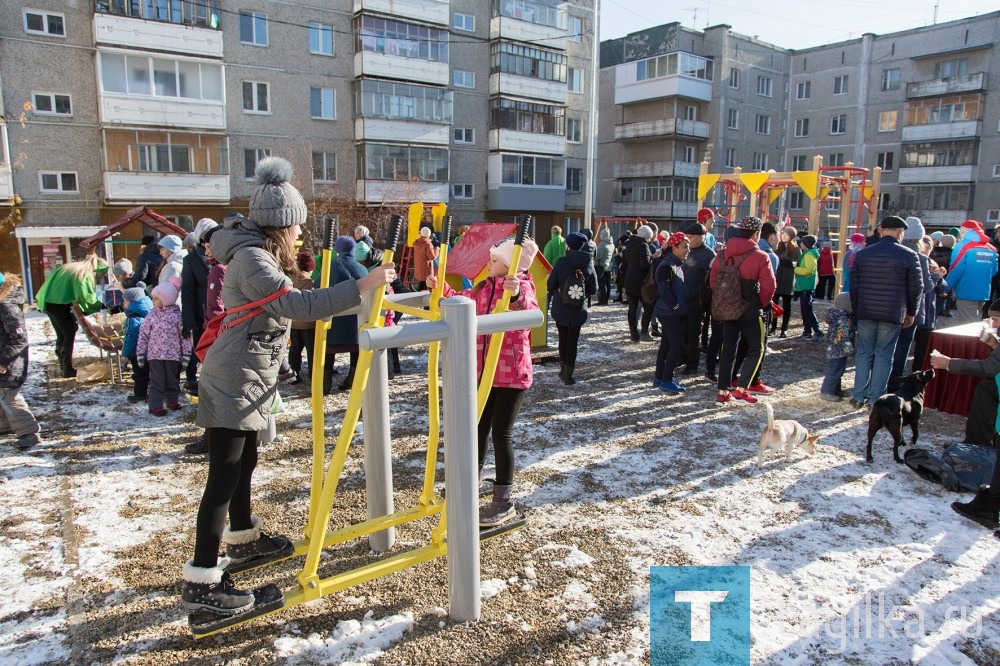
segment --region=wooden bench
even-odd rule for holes
[[[72,310],[78,323],[83,330],[89,342],[100,350],[102,358],[107,351],[111,383],[123,383],[121,352],[124,345],[123,324],[112,322],[101,323],[86,315],[76,302],[72,302]]]

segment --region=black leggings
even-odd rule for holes
[[[791,315],[792,295],[788,294],[777,294],[772,298],[773,302],[780,305],[783,309],[781,331],[786,332],[789,325]],[[777,329],[777,319],[772,317],[771,330],[774,333]]]
[[[524,399],[526,389],[512,388],[502,388],[493,386],[491,390],[478,426],[478,457],[480,469],[484,465],[487,450],[488,437],[492,429],[493,444],[496,466],[496,483],[500,485],[512,485],[514,471],[513,426]]]
[[[55,353],[62,366],[72,367],[72,361],[75,337],[78,330],[78,325],[70,304],[63,304],[47,303],[45,311],[52,324],[55,334]]]
[[[579,337],[581,330],[581,326],[565,326],[557,324],[558,336],[558,348],[560,361],[566,365],[575,366],[576,361]]]
[[[209,465],[207,481],[197,518],[195,551],[193,564],[197,567],[209,568],[217,566],[221,540],[228,512],[232,530],[252,529],[250,500],[251,478],[258,461],[257,440],[257,431],[243,431],[211,427],[206,429],[208,447]]]

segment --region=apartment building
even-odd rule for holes
[[[0,54],[4,160],[0,170],[0,219],[17,212],[16,241],[4,234],[0,254],[5,271],[20,268],[36,292],[48,269],[74,256],[76,242],[136,206],[144,204],[189,229],[203,215],[219,219],[232,210],[246,211],[257,161],[268,155],[285,156],[295,167],[295,181],[317,219],[326,213],[444,200],[458,223],[507,220],[527,212],[535,217],[535,233],[546,238],[551,224],[581,225],[592,88],[589,77],[594,35],[593,0],[568,3],[551,0],[337,0],[321,3],[251,0],[28,0],[0,5]],[[124,231],[121,240],[139,240],[141,229]],[[138,247],[125,247],[118,255],[134,255]]]
[[[1000,34],[1000,11],[980,16],[883,35],[867,34],[858,39],[801,50],[787,50],[733,32],[727,24],[694,31],[673,23],[602,42],[597,210],[601,214],[641,216],[675,229],[691,218],[696,162],[708,160],[710,172],[810,169],[814,155],[822,156],[824,164],[881,168],[880,209],[921,216],[926,227],[942,230],[971,217],[990,224],[1000,221],[1000,149],[1000,96],[988,94],[991,73],[1000,74],[1000,55],[994,47],[995,35]],[[807,215],[809,202],[802,191],[792,188],[784,203],[794,217]],[[823,212],[836,216],[836,202]]]

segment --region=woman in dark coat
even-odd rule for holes
[[[359,353],[358,340],[358,321],[356,315],[347,315],[332,318],[330,330],[327,335],[327,352],[328,358],[324,370],[324,394],[329,394],[332,389],[332,380],[334,369],[335,354],[346,352],[350,353],[350,365],[348,375],[339,386],[339,390],[348,390],[352,386]],[[339,236],[335,242],[335,249],[338,254],[337,259],[331,264],[330,281],[331,287],[341,282],[362,279],[368,272],[354,257],[356,242],[351,236]]]
[[[778,256],[779,264],[776,276],[776,283],[777,287],[773,301],[781,306],[783,310],[780,337],[786,338],[792,309],[791,305],[794,292],[794,269],[800,257],[800,250],[796,242],[797,233],[794,227],[787,226],[781,231],[780,241],[774,251]],[[777,318],[772,318],[770,334],[775,335],[777,328]]]
[[[567,254],[557,260],[547,280],[548,293],[552,295],[551,300],[551,315],[556,324],[559,338],[560,377],[567,386],[575,384],[573,373],[575,368],[579,336],[582,327],[588,318],[587,299],[597,293],[597,279],[591,255],[589,251],[587,238],[582,233],[571,233],[566,238]],[[584,274],[585,293],[579,308],[564,303],[559,292],[562,286],[578,268]]]
[[[663,257],[655,267],[655,277],[659,294],[654,310],[655,314],[661,325],[661,335],[655,370],[654,384],[663,391],[671,393],[681,393],[687,389],[674,381],[674,371],[681,360],[684,352],[687,305],[683,269],[690,250],[690,241],[683,232],[675,232],[666,240],[666,247]]]

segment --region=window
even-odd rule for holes
[[[946,141],[904,144],[901,167],[905,168],[914,167],[939,167],[976,165],[978,161],[978,155],[977,144],[975,140],[958,140],[954,141]]]
[[[792,157],[792,171],[802,171],[806,169],[806,163],[807,155],[796,155]]]
[[[492,97],[489,102],[490,110],[490,129],[507,129],[517,131],[562,136],[566,136],[565,115],[565,107],[502,97]]]
[[[475,144],[475,130],[472,128],[453,128],[453,141],[457,144]]]
[[[188,99],[221,102],[223,98],[223,84],[221,64],[188,60],[173,60],[160,57],[154,58],[147,55],[125,55],[121,53],[100,52],[101,88],[104,93],[118,93],[135,96],[178,97]]]
[[[551,51],[518,43],[505,41],[497,42],[490,43],[490,74],[504,73],[562,83],[567,82],[567,56],[557,51]]]
[[[911,100],[906,103],[904,125],[920,125],[980,120],[982,116],[982,110],[985,105],[985,97],[980,93],[970,93],[935,98]]]
[[[894,152],[883,152],[877,154],[876,164],[884,171],[893,171]]]
[[[267,35],[267,20],[265,14],[256,12],[240,12],[240,39],[242,43],[262,46],[266,46],[268,42]]]
[[[884,111],[879,114],[879,119],[878,132],[890,132],[896,130],[897,126],[898,111],[894,110],[890,111]]]
[[[71,97],[69,95],[49,93],[32,92],[33,106],[33,113],[37,115],[72,115]]]
[[[65,37],[65,18],[63,14],[59,13],[46,12],[32,9],[23,9],[23,23],[25,33],[32,34],[50,36]]]
[[[219,29],[220,5],[222,0],[153,0],[141,2],[118,0],[97,0],[96,5],[97,12],[171,23],[196,26],[214,29]]]
[[[714,81],[714,61],[710,59],[683,52],[675,52],[636,61],[636,80],[640,81],[678,75],[709,81]]]
[[[472,15],[458,13],[454,13],[452,24],[453,29],[458,30],[471,32],[475,32],[475,17]]]
[[[810,98],[811,94],[811,81],[806,81],[802,82],[799,82],[796,87],[796,99],[801,100]]]
[[[449,149],[410,145],[367,143],[358,146],[357,161],[359,179],[394,181],[449,182]]]
[[[583,73],[581,69],[574,68],[570,67],[567,72],[567,85],[568,91],[578,93],[582,92],[582,87]]]
[[[1000,209],[989,209],[987,212],[987,222],[1000,222]]]
[[[755,121],[755,133],[760,134],[770,134],[771,120],[769,116],[761,114],[756,114]]]
[[[78,193],[77,172],[39,172],[39,177],[40,191],[44,193]]]
[[[739,89],[740,85],[740,69],[732,68],[730,72],[730,77],[729,82],[730,88],[735,89]]]
[[[725,166],[728,168],[736,168],[736,149],[732,148],[727,148],[726,151]]]
[[[996,178],[1000,178],[1000,165],[993,165],[992,177]]]
[[[900,88],[901,84],[901,73],[899,68],[888,69],[882,70],[881,81],[881,91],[887,91],[896,90]]]
[[[257,165],[260,160],[271,155],[270,149],[244,149],[245,180],[254,180]]]
[[[332,183],[337,181],[337,169],[336,154],[331,152],[313,152],[312,157],[313,179],[314,183]]]
[[[770,77],[758,76],[757,87],[757,92],[759,96],[772,97],[772,86],[773,82]]]
[[[690,121],[697,121],[697,107],[690,105],[685,105],[684,110],[684,119]]]
[[[567,141],[574,143],[582,143],[582,120],[578,118],[568,118],[566,126],[567,128],[566,135]]]
[[[631,202],[642,203],[672,201],[672,184],[671,178],[646,178],[644,179],[626,179],[621,181],[619,202]]]
[[[688,163],[696,163],[696,148],[693,146],[684,146],[683,151],[683,162]]]
[[[845,134],[847,130],[847,114],[840,114],[832,116],[830,133],[834,135]]]
[[[848,75],[842,75],[834,77],[833,95],[840,95],[847,94],[848,90]]]
[[[310,88],[310,102],[311,116],[313,119],[336,120],[336,90],[328,88]]]
[[[582,37],[584,30],[584,24],[582,18],[570,16],[567,21],[568,36],[570,41],[578,42],[582,42]]]
[[[503,154],[502,159],[502,183],[533,186],[550,186],[565,188],[565,181],[566,173],[565,160],[558,158],[538,157],[526,155]]]
[[[889,205],[891,201],[891,193],[882,192],[879,196],[879,200],[878,207],[879,210],[885,210]]]
[[[939,62],[935,64],[935,78],[944,79],[950,78],[956,76],[964,76],[967,72],[967,58]]]
[[[191,150],[189,146],[183,145],[159,144],[141,144],[137,145],[138,157],[138,171],[143,172],[182,173],[191,173]]]
[[[453,84],[455,87],[466,88],[475,88],[475,73],[470,71],[457,70],[453,70]]]
[[[566,177],[566,192],[578,193],[582,191],[583,168],[567,168]]]
[[[753,158],[754,170],[759,171],[766,171],[768,168],[768,155],[763,153],[754,153]]]
[[[243,111],[246,113],[270,113],[269,98],[269,84],[265,82],[242,81],[243,103]]]
[[[739,128],[739,109],[729,109],[727,116],[727,128],[735,130]]]
[[[387,19],[379,16],[365,14],[354,20],[355,52],[374,52],[398,57],[448,63],[448,52],[449,30],[442,29]]]
[[[309,23],[308,27],[309,35],[309,51],[314,54],[332,56],[334,55],[333,36],[333,26],[319,23]]]
[[[440,88],[397,82],[371,79],[363,79],[354,83],[354,115],[367,118],[408,119],[441,124],[452,124],[454,91]]]
[[[826,162],[826,166],[844,166],[844,153],[829,154]]]
[[[788,208],[791,210],[802,210],[804,207],[804,192],[800,191],[789,192],[788,201]]]
[[[809,121],[808,117],[803,119],[798,119],[795,121],[794,136],[797,137],[804,137],[808,136],[809,132]]]
[[[474,184],[466,183],[455,183],[451,185],[452,198],[458,200],[470,200],[475,198],[475,191]]]
[[[971,198],[971,184],[955,184],[949,185],[943,184],[941,185],[927,185],[905,186],[901,187],[901,207],[925,212],[933,210],[953,210],[968,211]]]

